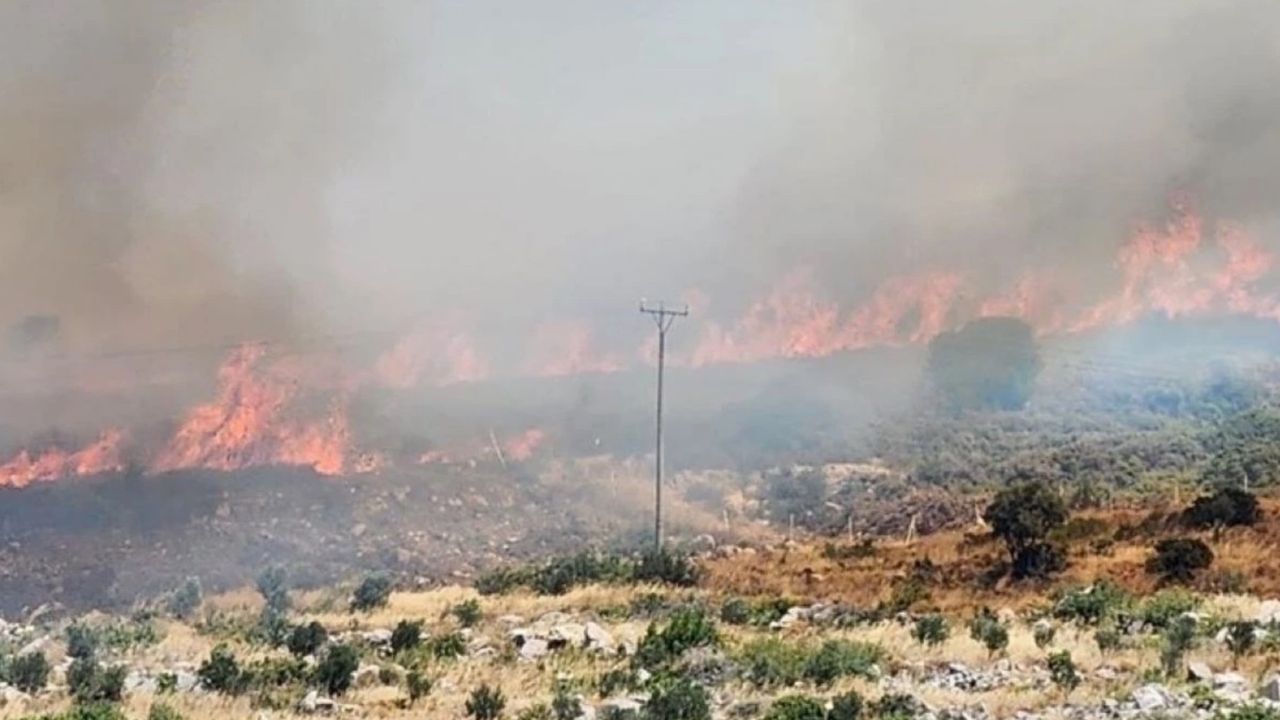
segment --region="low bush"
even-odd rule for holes
[[[243,693],[246,688],[248,679],[243,672],[233,652],[224,643],[213,647],[209,658],[201,664],[197,672],[197,676],[202,687],[208,690],[227,695],[237,695]]]
[[[988,610],[984,609],[970,622],[969,629],[971,638],[981,643],[987,649],[989,656],[993,656],[1002,651],[1007,647],[1009,637],[1007,627],[1002,623]]]
[[[757,687],[785,687],[793,685],[803,677],[806,661],[809,653],[804,647],[775,638],[765,638],[752,641],[743,646],[737,655],[737,660],[743,669],[745,677]]]
[[[870,705],[871,714],[880,720],[913,720],[922,710],[922,703],[911,695],[904,693],[889,693],[882,696]]]
[[[788,695],[776,699],[770,706],[764,720],[825,720],[826,713],[822,703],[815,699],[806,695]]]
[[[709,698],[706,690],[688,678],[682,677],[669,677],[654,683],[649,698],[645,703],[643,717],[647,720],[710,720],[711,716]]]
[[[699,576],[698,568],[687,555],[664,550],[642,554],[638,559],[618,554],[587,551],[567,556],[554,557],[540,564],[520,567],[498,569],[485,574],[476,583],[476,590],[484,595],[500,594],[526,587],[542,595],[560,595],[577,586],[599,583],[647,582],[686,587],[696,584]]]
[[[1129,594],[1117,585],[1106,581],[1102,581],[1090,586],[1071,588],[1059,593],[1054,604],[1053,613],[1057,618],[1095,626],[1132,606],[1133,600]]]
[[[883,649],[875,644],[847,640],[833,639],[823,643],[816,652],[809,656],[804,668],[804,677],[817,685],[828,685],[841,678],[852,676],[872,678],[878,674],[878,664],[885,656]]]
[[[1069,652],[1065,650],[1049,655],[1047,663],[1052,682],[1064,693],[1064,697],[1069,696],[1070,692],[1080,685],[1082,680],[1078,672],[1075,664]]]
[[[482,684],[473,690],[465,703],[465,709],[468,716],[480,720],[495,720],[501,716],[506,704],[506,699],[501,691],[486,684]]]
[[[156,702],[151,705],[148,712],[147,720],[184,720],[183,715],[171,706],[160,702]]]
[[[637,667],[645,668],[651,670],[661,667],[680,657],[684,652],[691,648],[718,644],[719,635],[713,622],[700,607],[681,609],[674,613],[666,625],[660,628],[656,623],[651,623],[640,643],[633,659]]]
[[[313,682],[331,696],[343,695],[351,685],[353,675],[359,665],[359,658],[354,648],[347,645],[339,644],[330,646],[313,670]]]
[[[462,627],[467,628],[473,627],[479,623],[482,618],[482,613],[479,602],[474,599],[469,599],[450,607],[450,613]]]
[[[191,577],[186,579],[182,585],[170,592],[165,601],[166,611],[172,616],[179,619],[187,619],[192,616],[199,607],[202,601],[202,588],[198,578]]]
[[[432,636],[426,643],[426,648],[433,658],[444,660],[451,660],[463,656],[466,651],[466,641],[463,635],[457,632],[450,632]]]
[[[918,618],[914,625],[912,633],[913,637],[916,641],[932,648],[943,643],[950,637],[950,628],[945,618],[937,613]]]
[[[81,658],[74,661],[66,671],[67,686],[76,702],[80,704],[109,703],[119,702],[122,698],[124,682],[128,669],[122,665],[103,667],[94,658]]]
[[[832,701],[832,706],[827,715],[827,720],[861,720],[865,704],[861,695],[853,690],[836,696]]]
[[[631,573],[631,581],[636,582],[660,583],[680,587],[691,587],[696,585],[700,574],[698,568],[687,555],[672,552],[665,549],[644,553]]]
[[[33,652],[17,656],[10,662],[4,675],[9,683],[23,692],[33,694],[43,689],[47,684],[50,671],[50,666],[43,652]]]
[[[299,658],[314,655],[328,640],[328,632],[319,622],[313,621],[311,623],[296,625],[290,633],[286,643],[287,648],[292,655]]]
[[[419,621],[400,620],[393,629],[390,644],[393,653],[398,654],[416,648],[421,644],[423,623]]]
[[[408,696],[408,703],[410,707],[420,699],[428,695],[433,688],[434,682],[420,671],[416,669],[412,669],[407,672],[405,677],[406,689]]]
[[[1161,629],[1165,627],[1176,618],[1194,610],[1202,603],[1200,597],[1182,588],[1170,588],[1158,592],[1149,597],[1141,603],[1138,612],[1139,619],[1155,628]]]

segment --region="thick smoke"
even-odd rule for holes
[[[1009,285],[1026,269],[1042,268],[1101,289],[1115,279],[1111,263],[1117,247],[1137,223],[1161,224],[1169,217],[1171,198],[1190,199],[1206,216],[1243,222],[1273,249],[1276,207],[1271,191],[1280,177],[1280,90],[1272,79],[1280,63],[1280,10],[1274,3],[1201,0],[1106,2],[984,0],[952,3],[897,1],[848,3],[830,13],[823,65],[798,83],[788,101],[797,111],[792,139],[771,153],[746,185],[738,234],[750,250],[740,265],[746,273],[800,260],[823,269],[830,285],[856,295],[884,274],[925,268],[962,269],[990,289]]]
[[[1207,0],[776,3],[733,1],[631,5],[582,2],[11,2],[0,8],[4,53],[0,86],[0,324],[55,317],[59,344],[75,351],[178,347],[252,338],[398,329],[440,313],[475,327],[489,354],[522,350],[537,324],[552,318],[582,319],[629,358],[646,328],[632,311],[640,294],[676,296],[695,286],[710,294],[707,311],[729,318],[793,266],[815,266],[833,293],[862,298],[887,273],[955,267],[998,289],[1029,267],[1047,267],[1083,282],[1107,284],[1115,248],[1136,222],[1163,219],[1173,193],[1193,197],[1205,213],[1246,223],[1268,240],[1275,221],[1270,192],[1280,178],[1279,10],[1274,3]]]

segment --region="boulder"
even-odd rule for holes
[[[598,708],[598,716],[621,719],[625,718],[632,719],[638,719],[641,715],[644,705],[643,700],[632,697],[625,697],[606,700]]]
[[[304,714],[331,714],[336,708],[336,704],[331,698],[320,696],[316,690],[311,690],[298,702],[298,710]]]
[[[603,627],[597,623],[593,622],[587,622],[584,627],[585,646],[588,650],[610,654],[614,652],[616,648],[614,640],[611,634]]]
[[[1238,673],[1234,672],[1226,672],[1213,675],[1213,683],[1215,687],[1247,687],[1249,683],[1247,679]]]
[[[1157,684],[1147,684],[1134,689],[1132,693],[1132,699],[1139,711],[1147,713],[1167,708],[1171,705],[1172,699],[1170,692],[1164,686]]]
[[[1275,622],[1280,622],[1280,600],[1273,599],[1264,601],[1260,604],[1259,608],[1254,618],[1257,622],[1264,625]]]
[[[1205,662],[1196,661],[1188,664],[1187,668],[1188,670],[1187,680],[1193,682],[1212,682],[1214,679],[1214,672]]]
[[[381,670],[379,666],[365,663],[359,666],[353,674],[352,681],[355,688],[366,688],[375,686],[381,684],[380,677]]]
[[[525,638],[523,642],[518,644],[518,654],[520,659],[528,661],[539,659],[548,654],[551,648],[546,638],[534,636],[530,636]]]
[[[1280,702],[1280,675],[1272,674],[1263,682],[1259,689],[1259,693],[1262,697],[1275,702]]]

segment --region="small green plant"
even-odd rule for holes
[[[50,671],[50,666],[43,652],[33,652],[18,656],[10,662],[7,671],[7,681],[24,693],[32,694],[42,690],[47,684]]]
[[[930,647],[934,647],[945,642],[950,637],[950,628],[945,618],[937,613],[918,618],[915,623],[912,634],[915,641]]]
[[[482,684],[473,690],[465,703],[465,708],[468,716],[480,720],[495,720],[501,716],[507,702],[501,691],[486,684]]]
[[[644,707],[644,719],[649,720],[711,720],[710,705],[707,692],[701,687],[688,678],[680,676],[656,683],[652,689],[650,696]]]
[[[827,713],[826,720],[861,720],[865,704],[862,696],[855,691],[849,691],[833,698],[831,708]]]
[[[408,693],[408,705],[411,707],[419,700],[429,694],[432,689],[434,684],[432,680],[417,669],[410,669],[405,676],[407,695]]]
[[[419,621],[400,620],[393,630],[390,642],[392,652],[398,654],[416,648],[421,644],[423,623]]]
[[[156,679],[157,694],[162,695],[166,695],[174,693],[177,689],[178,677],[175,673],[169,672],[163,672],[158,675]]]
[[[904,693],[890,693],[882,696],[871,704],[870,710],[872,715],[881,720],[911,720],[917,716],[922,706],[920,702],[911,695]]]
[[[1033,628],[1033,639],[1036,645],[1040,650],[1044,650],[1053,643],[1056,635],[1056,627],[1051,623],[1047,621],[1043,621],[1035,624]]]
[[[1047,662],[1051,680],[1063,693],[1064,700],[1070,695],[1071,691],[1080,685],[1081,679],[1074,662],[1069,652],[1064,650],[1050,655]]]
[[[328,640],[328,632],[318,621],[312,621],[309,623],[295,626],[290,633],[286,643],[287,648],[292,655],[299,658],[314,655]]]
[[[1183,588],[1170,588],[1159,591],[1142,602],[1139,612],[1141,620],[1155,628],[1161,629],[1167,626],[1174,619],[1196,609],[1201,603],[1200,597]]]
[[[332,696],[342,695],[350,687],[353,675],[359,664],[359,658],[354,648],[343,644],[331,645],[313,671],[313,682]]]
[[[737,660],[743,669],[745,677],[757,687],[784,687],[793,685],[803,677],[807,653],[803,647],[771,637],[751,641],[744,645],[738,655]]]
[[[544,703],[536,703],[521,711],[517,716],[517,720],[555,720],[551,707]]]
[[[1054,615],[1061,619],[1091,625],[1096,625],[1112,617],[1132,604],[1132,597],[1120,587],[1112,583],[1104,581],[1090,586],[1074,588],[1061,593],[1055,602]]]
[[[789,695],[778,698],[771,704],[764,720],[825,720],[826,713],[822,704],[817,700],[806,695]]]
[[[364,578],[354,592],[351,600],[350,607],[353,612],[368,612],[388,605],[392,588],[392,582],[390,577],[383,573],[374,573]]]
[[[151,705],[148,712],[147,720],[184,720],[183,715],[171,706],[161,702],[156,702]]]
[[[453,606],[450,611],[462,627],[467,628],[473,627],[479,623],[482,618],[482,614],[479,602],[474,599],[469,599]]]
[[[804,666],[804,677],[819,686],[829,685],[842,677],[855,676],[873,679],[878,673],[878,664],[884,657],[885,653],[880,646],[869,643],[837,639],[833,639],[823,643],[818,650],[809,657]]]
[[[720,620],[726,624],[735,625],[745,625],[750,622],[752,615],[752,609],[750,603],[746,600],[740,597],[733,597],[723,603],[720,612]]]

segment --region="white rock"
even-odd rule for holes
[[[310,714],[325,713],[330,713],[336,708],[336,704],[332,699],[320,696],[316,690],[310,690],[299,702],[299,710],[304,713]]]
[[[352,680],[355,687],[360,688],[365,688],[374,686],[380,684],[380,670],[379,666],[371,664],[362,664],[357,669],[352,676]]]
[[[1204,662],[1195,661],[1188,664],[1188,680],[1198,682],[1211,682],[1214,678],[1214,673],[1210,667]]]
[[[607,653],[612,653],[615,648],[615,643],[611,634],[603,627],[597,623],[593,622],[587,622],[584,629],[585,641],[585,645],[587,649]]]
[[[524,641],[520,644],[518,652],[520,659],[528,661],[538,659],[546,655],[550,649],[548,642],[545,638],[532,636],[524,639]]]
[[[1280,621],[1280,600],[1273,599],[1264,601],[1261,603],[1254,619],[1261,624],[1265,624]]]
[[[1141,712],[1150,712],[1168,707],[1171,701],[1171,697],[1168,690],[1159,684],[1148,684],[1134,689],[1131,697]]]
[[[1216,687],[1243,687],[1248,685],[1248,680],[1236,672],[1225,672],[1213,675],[1213,682]]]

